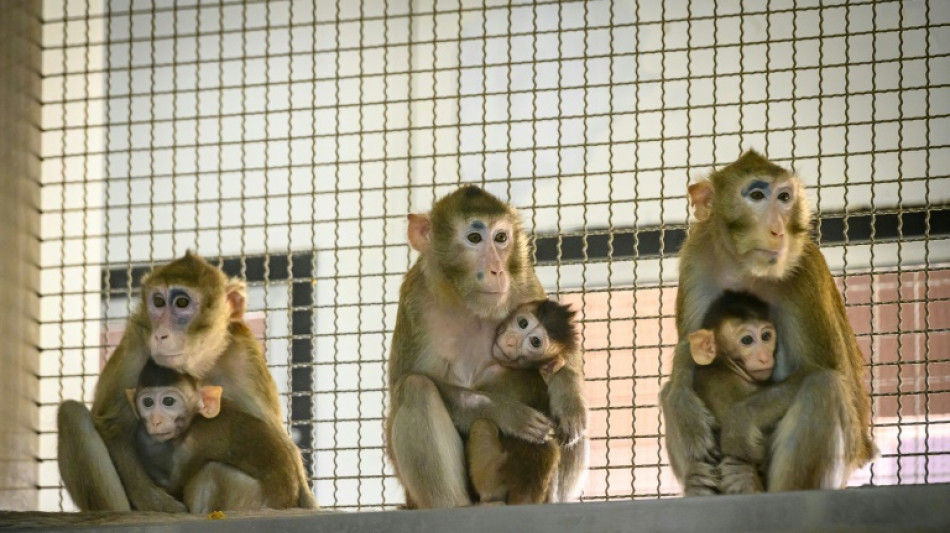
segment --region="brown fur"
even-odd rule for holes
[[[124,397],[126,389],[135,387],[140,372],[151,354],[149,344],[152,328],[144,300],[130,318],[122,339],[103,370],[96,387],[92,410],[96,432],[88,431],[89,412],[78,402],[64,402],[59,414],[59,465],[64,484],[78,506],[84,510],[127,510],[131,508],[150,511],[185,511],[185,506],[155,484],[140,463],[133,447],[133,431],[137,417]],[[267,368],[260,345],[231,305],[239,301],[243,311],[243,283],[230,283],[221,271],[190,252],[183,257],[156,269],[142,281],[143,295],[152,287],[159,285],[178,285],[198,290],[201,296],[201,316],[195,318],[189,329],[189,340],[210,351],[217,343],[203,344],[200,335],[221,335],[224,340],[223,351],[187,352],[191,361],[188,368],[200,369],[200,375],[193,375],[209,384],[223,386],[226,397],[243,413],[260,419],[278,440],[294,445],[282,426],[275,383]],[[307,485],[301,457],[298,452],[293,458],[293,464],[275,465],[278,470],[293,473],[299,484],[299,506],[315,507],[316,503]],[[116,487],[110,473],[113,464],[123,485]],[[108,450],[108,455],[102,455],[102,442]]]
[[[715,357],[711,363],[696,367],[693,384],[697,395],[709,409],[715,418],[714,430],[718,432],[723,424],[730,425],[734,416],[748,415],[734,413],[732,409],[768,384],[767,380],[755,381],[733,359],[737,354],[730,351],[738,348],[734,339],[723,338],[722,326],[725,320],[732,319],[743,321],[770,321],[765,303],[749,294],[728,291],[713,303],[703,320],[703,329],[712,331],[715,335]],[[787,394],[779,395],[752,414],[755,418],[753,444],[758,448],[751,453],[725,447],[720,449],[724,459],[719,463],[720,471],[738,471],[744,482],[728,479],[720,483],[718,491],[724,493],[759,492],[763,490],[762,478],[763,474],[762,464],[766,456],[764,436],[770,433],[786,413],[796,391],[792,389],[784,389]],[[745,455],[749,460],[738,459],[736,454]]]
[[[220,409],[206,410],[220,393],[211,397],[203,405],[199,385],[194,378],[150,363],[146,365],[140,377],[138,387],[130,400],[136,409],[135,397],[150,387],[174,388],[182,395],[184,427],[176,431],[176,438],[158,445],[145,431],[146,420],[140,419],[137,438],[137,451],[154,481],[159,482],[156,471],[169,476],[159,483],[174,496],[183,500],[191,513],[203,514],[216,510],[233,510],[262,508],[283,509],[297,506],[301,481],[295,474],[295,459],[299,452],[294,444],[277,432],[264,420],[240,411],[232,401],[220,399]],[[247,486],[238,491],[233,485],[244,476],[248,477]]]
[[[876,450],[870,436],[870,400],[862,382],[863,358],[844,310],[843,302],[817,244],[807,235],[809,213],[800,182],[791,174],[750,150],[735,163],[713,174],[709,187],[701,182],[690,188],[701,221],[694,223],[680,253],[680,274],[676,308],[677,329],[681,340],[675,352],[671,377],[661,392],[661,403],[666,421],[666,442],[672,468],[688,494],[714,493],[720,482],[715,466],[718,452],[713,433],[714,418],[692,388],[695,366],[685,340],[688,333],[698,329],[709,305],[726,289],[749,291],[770,304],[779,340],[773,379],[779,382],[758,392],[740,404],[745,411],[736,422],[739,427],[723,427],[722,443],[745,451],[756,449],[753,413],[787,394],[794,400],[769,441],[768,491],[843,486],[848,474],[871,459]],[[732,227],[756,228],[747,217],[748,209],[738,199],[738,191],[752,177],[765,181],[789,178],[797,193],[790,216],[785,220],[787,255],[768,269],[755,267],[741,253],[750,241],[768,230],[760,223],[756,232],[733,232]]]
[[[490,352],[497,324],[519,304],[545,296],[531,265],[527,245],[518,216],[511,207],[476,187],[464,187],[436,202],[430,215],[410,215],[409,241],[421,256],[406,275],[402,285],[389,363],[390,411],[386,420],[387,452],[406,491],[407,506],[425,508],[470,505],[463,445],[459,431],[468,433],[476,418],[490,419],[503,433],[537,442],[543,441],[551,428],[551,421],[540,412],[501,395],[471,390],[479,373],[490,364]],[[477,218],[490,228],[510,227],[508,246],[499,252],[509,284],[506,296],[495,301],[479,299],[475,265],[490,252],[471,253],[461,242],[460,231]],[[552,415],[572,445],[578,442],[587,422],[581,396],[581,363],[579,355],[571,360],[550,385]],[[566,450],[569,460],[560,462],[559,478],[574,480],[576,470],[583,467],[583,445]]]
[[[560,457],[560,447],[553,441],[537,444],[500,434],[496,424],[480,418],[473,423],[466,445],[466,452],[472,484],[481,502],[503,502],[511,504],[547,503],[553,497],[552,486],[556,479],[556,470]],[[498,329],[499,336],[515,326],[516,318],[530,313],[537,319],[549,341],[546,352],[532,356],[519,349],[517,354],[528,358],[516,366],[496,370],[488,382],[479,384],[478,390],[503,393],[549,416],[548,394],[541,369],[551,361],[570,357],[578,350],[576,329],[572,320],[575,312],[550,300],[542,299],[519,306]],[[496,358],[498,366],[507,365]]]
[[[552,483],[556,481],[557,468],[560,457],[560,447],[554,439],[543,443],[535,443],[500,433],[496,424],[484,419],[478,419],[472,425],[470,433],[466,441],[466,453],[472,485],[481,503],[492,502],[504,502],[510,504],[532,504],[550,502],[552,498]],[[509,370],[507,378],[498,380],[483,391],[497,391],[504,394],[521,393],[514,396],[542,412],[547,412],[547,394],[546,387],[537,371],[523,370]]]

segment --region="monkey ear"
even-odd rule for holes
[[[135,414],[136,418],[139,418],[139,414],[137,408],[135,399],[136,395],[136,388],[127,388],[125,391],[128,401],[132,408],[133,413]]]
[[[219,386],[212,386],[202,386],[200,390],[200,397],[199,413],[206,418],[215,418],[220,412],[220,402],[223,388]]]
[[[714,360],[716,351],[714,331],[706,329],[700,329],[688,335],[691,353],[694,360],[698,365],[709,365]]]
[[[707,219],[711,213],[712,209],[713,189],[712,183],[708,180],[705,180],[689,185],[688,192],[690,198],[690,202],[694,209],[694,216],[700,221]]]
[[[548,383],[552,376],[561,368],[565,365],[565,358],[558,356],[540,367],[539,371],[545,383]]]
[[[246,285],[244,281],[237,278],[232,278],[228,283],[226,287],[226,298],[231,309],[230,318],[233,321],[237,321],[242,320],[246,307]]]
[[[408,229],[408,237],[410,244],[415,251],[423,252],[429,247],[431,235],[431,223],[428,214],[409,214],[408,217],[409,224]]]

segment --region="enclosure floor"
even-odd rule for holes
[[[346,513],[322,513],[300,510],[231,514],[220,520],[209,520],[203,517],[157,513],[76,513],[0,512],[0,530],[80,531],[93,529],[114,532],[198,532],[237,531],[253,533],[298,532],[425,531],[482,532],[572,531],[598,533],[628,531],[644,532],[829,531],[853,532],[950,531],[950,483],[893,487],[852,488],[840,491],[810,491],[742,496],[729,496],[511,507],[495,506],[449,510]]]

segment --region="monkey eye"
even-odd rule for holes
[[[752,200],[756,201],[760,201],[764,199],[765,199],[765,195],[763,191],[759,190],[754,190],[750,192],[749,196]]]
[[[179,296],[174,299],[174,304],[177,308],[182,309],[187,307],[190,303],[190,299],[186,296]]]
[[[151,398],[146,397],[142,401],[143,406],[149,408],[154,406],[154,400]]]
[[[471,243],[476,244],[480,243],[482,241],[482,237],[480,233],[476,232],[471,232],[466,236],[467,240]]]
[[[153,305],[158,308],[164,307],[166,303],[165,299],[160,295],[158,294],[154,294],[153,297]]]
[[[769,331],[764,331],[761,337],[763,341],[767,341],[771,340],[773,334]]]
[[[505,232],[500,232],[495,235],[494,240],[496,242],[500,243],[504,243],[508,241],[508,234]]]
[[[527,319],[523,317],[519,317],[517,321],[518,326],[522,329],[526,329],[528,325],[528,323]]]
[[[743,335],[745,336],[741,337],[740,342],[744,345],[748,346],[754,343],[754,339],[752,335]]]
[[[169,407],[174,406],[176,402],[176,398],[169,396],[167,396],[162,398],[162,404],[167,407]]]
[[[784,191],[779,193],[778,197],[779,201],[783,202],[784,203],[788,203],[791,199],[791,195],[788,191]]]
[[[530,339],[530,343],[533,348],[540,348],[542,344],[542,342],[540,338],[536,336],[532,336]]]

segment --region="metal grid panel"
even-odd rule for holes
[[[41,414],[41,510],[74,508],[60,485],[55,460],[55,408],[64,397],[90,400],[102,359],[118,339],[142,270],[193,249],[250,280],[249,318],[258,327],[281,391],[287,423],[304,452],[318,500],[326,508],[361,510],[396,507],[403,497],[382,449],[387,354],[401,278],[413,259],[405,239],[405,213],[424,210],[460,182],[476,182],[517,206],[536,244],[539,275],[546,289],[581,308],[594,457],[585,500],[651,498],[678,493],[663,447],[656,393],[665,378],[675,334],[676,253],[685,234],[689,177],[734,160],[744,148],[755,147],[804,176],[820,221],[817,230],[866,355],[881,459],[852,477],[852,484],[929,483],[950,480],[950,314],[948,134],[950,8],[942,1],[726,1],[480,2],[460,0],[352,2],[326,1],[45,1],[43,19]]]

